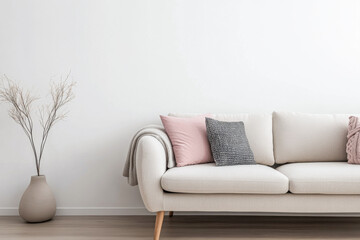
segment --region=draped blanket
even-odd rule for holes
[[[131,141],[123,171],[123,176],[128,178],[128,185],[134,186],[138,184],[137,178],[136,165],[136,152],[138,145],[139,140],[144,136],[151,136],[157,139],[162,145],[166,154],[167,168],[171,168],[175,166],[175,161],[174,157],[171,143],[163,127],[158,125],[149,125],[139,130],[134,136]]]
[[[360,164],[360,125],[358,119],[358,117],[352,116],[350,117],[349,118],[349,122],[347,139],[348,139],[347,143],[346,148],[348,163],[356,164]]]

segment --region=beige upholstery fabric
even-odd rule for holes
[[[162,126],[156,125],[148,125],[137,132],[132,139],[129,148],[125,164],[123,170],[123,176],[128,178],[128,185],[134,186],[138,184],[137,180],[136,167],[136,154],[138,142],[142,137],[147,136],[151,136],[157,139],[163,146],[167,161],[167,167],[170,168],[175,167],[176,163],[175,162],[175,158],[173,154],[172,145],[168,136],[165,132],[165,130]]]
[[[248,168],[253,166],[228,166],[232,168],[223,170],[210,164],[169,169],[166,173],[166,156],[163,146],[156,138],[149,136],[142,137],[138,144],[136,160],[138,181],[141,195],[147,209],[152,212],[161,211],[200,211],[223,212],[298,213],[360,213],[360,165],[349,165],[345,162],[326,162],[346,159],[345,149],[347,122],[347,115],[322,115],[283,113],[274,113],[274,124],[275,152],[279,163],[303,161],[319,161],[311,163],[296,163],[284,165],[278,168],[279,172],[269,167],[258,165],[256,170]],[[271,151],[272,143],[268,138],[268,118],[253,115],[254,119],[258,119],[259,123],[249,128],[249,141],[253,143],[254,155],[265,157],[256,159],[259,163],[268,164],[273,160]],[[250,117],[246,115],[216,115],[216,119],[232,121],[244,120],[245,126]],[[178,193],[164,192],[163,188],[178,191],[196,191],[200,193]],[[296,193],[273,194],[270,192],[285,193],[288,187],[288,177],[290,181],[290,190]],[[204,193],[200,191],[215,191],[225,191],[228,193]],[[252,191],[250,194],[243,193]],[[266,128],[266,134],[263,133]]]
[[[348,115],[334,114],[309,114],[286,112],[274,112],[273,117],[274,151],[276,163],[299,162],[340,161],[346,161],[346,153],[345,148],[347,140]]]
[[[281,173],[270,167],[262,165],[245,165],[223,166],[217,166],[213,163],[180,167],[176,167],[168,170],[161,178],[161,185],[163,189],[170,192],[187,193],[238,193],[261,194],[285,194],[288,190],[288,179]]]
[[[289,194],[267,195],[245,194],[198,194],[164,193],[164,211],[199,211],[222,212],[236,212],[287,213],[360,213],[360,195],[311,195]]]
[[[140,192],[144,203],[147,209],[152,212],[159,211],[163,210],[163,196],[164,192],[160,185],[160,181],[162,176],[166,170],[166,154],[163,146],[159,140],[152,136],[144,136],[139,140],[137,149],[136,154],[136,169]]]
[[[214,114],[213,113],[214,119],[222,121],[243,121],[245,126],[246,135],[249,141],[250,146],[253,152],[255,160],[257,163],[270,166],[274,164],[273,144],[272,127],[272,114]],[[184,117],[190,117],[200,115],[198,114],[180,114],[170,113],[169,116]]]
[[[290,192],[302,194],[360,194],[360,165],[355,165],[344,162],[316,162],[312,163],[298,163],[286,164],[276,169],[288,177],[290,181]]]

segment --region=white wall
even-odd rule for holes
[[[50,76],[65,74],[71,69],[73,78],[78,82],[76,89],[77,99],[69,106],[70,114],[67,120],[58,124],[51,133],[45,155],[42,171],[46,176],[56,196],[61,214],[84,214],[88,213],[109,214],[144,213],[143,206],[137,187],[129,187],[121,173],[130,138],[138,128],[149,123],[159,123],[158,115],[170,112],[256,112],[280,110],[327,113],[345,113],[360,112],[360,1],[307,0],[303,1],[281,0],[232,0],[198,0],[184,1],[162,0],[95,1],[45,0],[1,0],[0,5],[0,73],[5,74],[40,94],[46,94]],[[0,105],[0,214],[14,214],[21,196],[35,170],[30,146],[21,129],[7,117],[7,105]]]

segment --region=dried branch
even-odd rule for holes
[[[39,176],[39,170],[38,159],[34,141],[33,134],[33,123],[32,118],[30,113],[31,111],[32,104],[37,98],[31,96],[29,92],[24,92],[22,88],[18,87],[20,86],[5,76],[4,75],[3,84],[0,90],[0,101],[9,103],[13,106],[9,109],[9,114],[12,119],[22,127],[31,144],[32,149],[34,154],[36,167],[37,169],[37,173]]]
[[[56,123],[60,120],[64,119],[66,117],[66,113],[60,113],[59,111],[63,106],[75,98],[72,90],[75,85],[74,81],[70,83],[68,82],[69,74],[65,80],[58,83],[53,83],[51,88],[52,104],[47,106],[47,115],[43,111],[41,114],[41,118],[40,122],[42,126],[43,130],[42,140],[41,141],[39,155],[39,163],[40,165],[43,154],[44,149],[48,136],[50,130],[54,125]],[[41,110],[44,111],[44,108]],[[46,118],[45,120],[45,116],[47,116]]]
[[[4,76],[0,90],[0,101],[5,102],[10,104],[9,115],[13,120],[21,126],[29,140],[33,151],[36,165],[37,175],[40,175],[40,165],[45,145],[50,131],[54,124],[65,117],[66,113],[59,112],[61,108],[69,102],[74,99],[73,88],[76,83],[68,82],[69,74],[68,74],[65,80],[62,80],[58,83],[52,83],[51,89],[52,103],[46,107],[42,107],[40,111],[40,121],[43,131],[39,152],[37,152],[34,140],[34,136],[33,132],[34,128],[31,113],[33,102],[39,98],[33,97],[27,90],[26,92],[16,83]]]

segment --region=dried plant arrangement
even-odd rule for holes
[[[1,86],[0,87],[0,101],[10,104],[9,115],[15,122],[21,126],[30,142],[34,156],[36,167],[37,175],[40,176],[40,168],[44,150],[50,131],[56,123],[66,117],[67,112],[62,112],[63,107],[72,100],[74,99],[73,86],[74,88],[75,83],[69,81],[69,73],[63,81],[62,77],[59,82],[51,84],[51,96],[52,100],[50,104],[39,107],[40,119],[40,124],[42,128],[42,135],[40,145],[37,150],[34,138],[34,123],[32,117],[32,112],[33,104],[38,98],[34,96],[28,91],[23,90],[17,83],[11,80],[6,76],[3,77]]]

